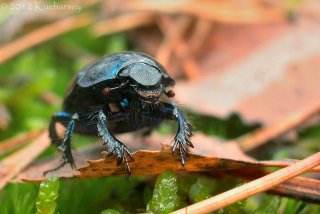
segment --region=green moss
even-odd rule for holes
[[[36,214],[54,214],[56,209],[57,205],[56,201],[58,197],[59,185],[59,179],[56,177],[52,177],[47,180],[41,183],[40,186],[39,193],[37,199],[36,206],[37,210]]]
[[[267,197],[264,197],[263,201],[259,208],[255,211],[252,213],[257,214],[274,214],[278,213],[278,212],[280,205],[281,200],[280,197],[276,196],[271,197],[271,196]]]
[[[178,204],[179,199],[178,198],[177,191],[178,193],[178,187],[177,178],[173,171],[167,170],[158,176],[153,193],[151,201],[148,203],[147,208],[147,212],[160,213],[168,213],[174,211]]]
[[[109,209],[102,211],[101,214],[121,214],[121,212],[115,210]]]
[[[189,198],[190,198],[192,202],[198,202],[206,199],[210,197],[214,190],[216,186],[216,182],[212,179],[205,177],[198,177],[197,181],[190,187],[189,192]]]

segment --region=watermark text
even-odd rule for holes
[[[56,12],[63,11],[69,11],[75,13],[80,13],[81,9],[82,9],[81,5],[76,4],[60,3],[54,1],[50,3],[46,3],[39,1],[35,1],[33,2],[16,2],[0,3],[0,9],[6,9],[12,12],[33,11],[39,12],[56,11]]]

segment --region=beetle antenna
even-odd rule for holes
[[[129,80],[125,81],[127,82],[122,83],[118,86],[110,88],[108,88],[109,90],[113,90],[121,88],[125,86],[129,83]]]
[[[138,85],[135,83],[132,84],[130,84],[130,86],[135,87]]]
[[[125,81],[127,82],[122,83],[118,86],[110,88],[111,87],[107,87],[103,89],[103,94],[107,96],[108,95],[110,94],[112,90],[119,89],[125,87],[129,82],[129,80]]]

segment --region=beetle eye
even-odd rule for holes
[[[106,96],[110,94],[111,92],[110,88],[104,88],[103,90],[103,94]]]

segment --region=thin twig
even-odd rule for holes
[[[60,101],[61,103],[61,98],[53,92],[51,91],[45,91],[40,95],[42,100],[43,101],[47,104],[53,106],[51,105],[55,105],[59,103]]]
[[[137,1],[129,1],[121,7],[124,12],[139,11],[145,11],[161,13],[180,14],[184,14],[191,15],[206,19],[224,23],[239,24],[268,23],[277,22],[285,20],[284,12],[283,8],[270,5],[261,4],[259,1],[246,1],[240,4],[236,1],[231,0],[219,1],[202,0],[204,1],[191,0],[187,1],[183,0],[177,0],[173,1],[169,0],[164,0],[160,1],[156,0],[141,0]]]
[[[209,35],[212,28],[213,22],[207,21],[209,20],[198,19],[189,39],[186,41],[183,39],[180,40],[176,46],[174,50],[177,55],[183,62],[182,61],[184,71],[188,79],[192,81],[195,80],[199,79],[199,78],[201,74],[201,70],[199,67],[198,63],[196,62],[195,55],[201,51]]]
[[[1,189],[15,176],[23,169],[27,166],[41,153],[50,145],[50,141],[48,137],[48,132],[44,130],[40,136],[27,146],[24,148],[4,159],[0,162],[0,189]]]
[[[188,43],[190,43],[190,47],[189,49],[194,53],[201,53],[203,52],[203,48],[206,47],[207,43],[207,41],[210,37],[212,35],[211,33],[213,30],[215,23],[209,20],[203,19],[198,19],[196,22],[194,29]]]
[[[290,197],[301,200],[315,203],[319,203],[320,201],[320,181],[315,179],[309,178],[307,177],[297,176],[278,185],[271,188],[271,189],[267,191],[282,196]],[[243,172],[243,174],[240,173],[239,176],[245,180],[247,182],[254,180],[272,173],[264,170],[259,171],[261,172],[255,173],[249,173]]]
[[[319,102],[301,111],[297,112],[282,120],[276,123],[266,127],[260,129],[255,132],[245,135],[233,141],[230,141],[230,143],[236,141],[244,151],[249,151],[262,145],[273,139],[278,137],[293,129],[299,125],[303,122],[316,115],[320,112],[320,102]]]
[[[190,50],[188,46],[188,43],[182,40],[181,41],[177,43],[179,44],[173,49],[179,58],[182,62],[183,69],[188,79],[188,80],[192,81],[197,80],[200,78],[200,74],[201,74],[198,64],[190,52]]]
[[[93,17],[89,14],[82,14],[82,15],[71,17],[64,19],[60,20],[35,30],[8,44],[0,47],[0,63],[2,63],[9,59],[26,50],[37,45],[56,37],[63,34],[74,30],[80,28],[87,26],[92,23]]]
[[[41,134],[41,131],[37,130],[35,130],[33,131],[27,132],[4,141],[0,142],[0,155],[4,154],[17,148],[22,145],[23,145],[37,137]]]
[[[207,21],[199,20],[197,21],[195,29],[191,35],[191,37],[188,42],[184,37],[187,31],[191,24],[192,19],[189,17],[182,17],[174,22],[170,19],[168,23],[164,23],[164,19],[160,24],[160,28],[165,36],[165,38],[158,49],[156,57],[165,67],[169,64],[169,60],[174,51],[178,58],[177,60],[181,62],[184,71],[186,75],[189,80],[198,80],[201,73],[198,65],[194,57],[195,54],[203,44],[206,36],[208,36],[209,31],[209,27],[212,23]],[[198,40],[195,42],[197,36]]]
[[[155,22],[155,15],[151,13],[129,13],[125,14],[121,14],[115,17],[109,18],[103,21],[99,22],[93,26],[93,32],[96,37],[104,36],[110,34],[118,32],[121,32],[136,28],[138,27],[145,26],[149,25]]]
[[[208,213],[222,208],[257,194],[268,190],[275,186],[300,174],[320,164],[320,152],[315,154],[290,166],[280,170],[248,183],[241,186],[228,191],[200,202],[181,209],[172,213],[178,214],[187,213],[191,214],[200,213]]]
[[[165,67],[167,67],[169,63],[170,59],[171,56],[175,46],[183,37],[185,35],[186,31],[191,24],[192,23],[192,19],[191,18],[186,16],[182,16],[171,22],[168,28],[161,23],[159,25],[162,31],[165,35],[163,40],[159,47],[157,52],[156,55],[156,59]]]
[[[8,126],[11,120],[11,116],[9,112],[6,107],[7,106],[4,106],[1,102],[0,104],[0,130],[2,129],[6,129]]]
[[[276,186],[271,189],[270,188],[270,192],[284,196],[288,197],[292,197],[296,199],[302,199],[302,200],[311,202],[315,203],[319,203],[320,199],[320,191],[319,193],[320,186],[320,182],[319,180],[303,177],[296,177],[292,179],[291,179]]]

